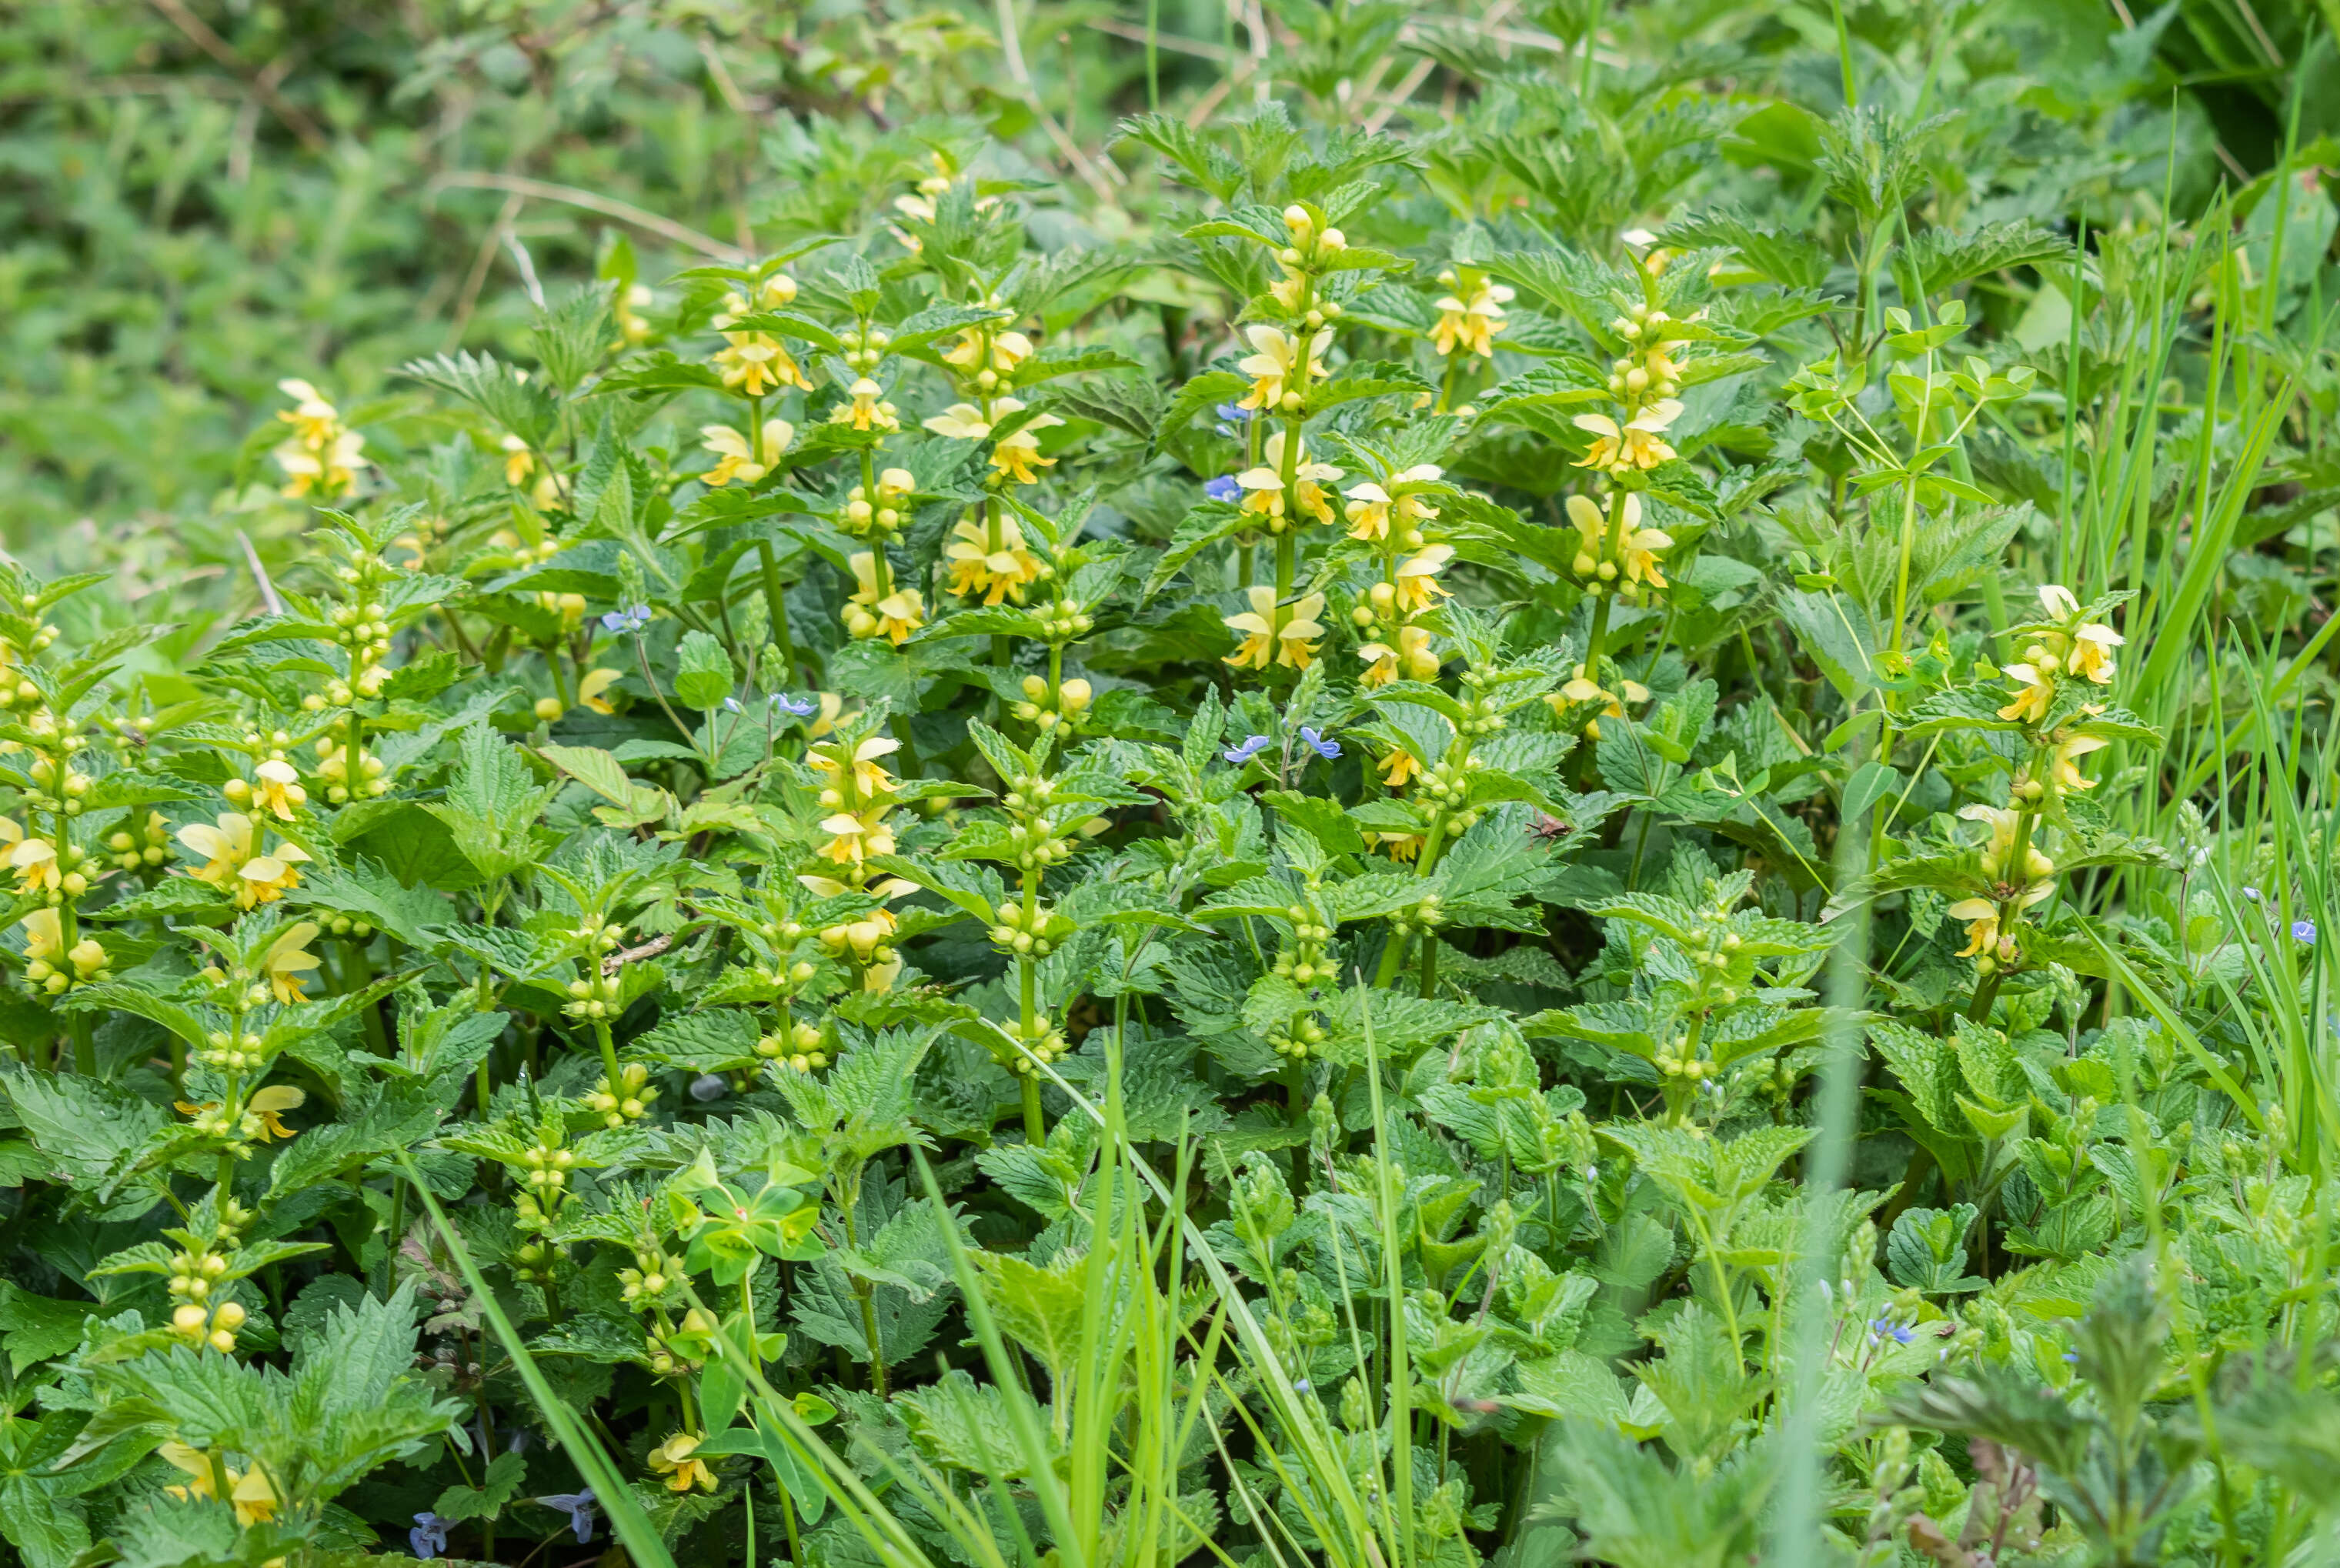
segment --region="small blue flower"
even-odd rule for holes
[[[2067,1364],[2077,1365],[2079,1359],[2077,1352],[2067,1352],[2062,1354],[2062,1360]]]
[[[601,624],[606,630],[615,633],[639,633],[651,620],[651,610],[646,605],[636,605],[631,607],[606,613],[601,617]]]
[[[1233,504],[1240,500],[1242,490],[1236,476],[1226,473],[1205,481],[1204,488],[1207,498],[1220,502]]]
[[[1247,764],[1271,743],[1268,736],[1254,733],[1240,744],[1223,752],[1225,761],[1239,767]]]
[[[1236,433],[1234,427],[1247,426],[1255,416],[1255,411],[1234,402],[1225,402],[1215,405],[1214,412],[1221,422],[1220,432],[1231,435]]]
[[[1911,1343],[1915,1336],[1913,1330],[1889,1318],[1878,1318],[1869,1324],[1871,1343],[1877,1343],[1889,1336],[1900,1345]]]
[[[771,699],[772,705],[777,709],[798,718],[808,716],[815,711],[818,705],[817,700],[813,698],[797,699],[783,693],[775,693]]]
[[[2313,921],[2303,919],[2295,922],[2291,928],[2292,934],[2298,942],[2309,944],[2315,943],[2316,938],[2316,927]]]
[[[1312,1391],[1312,1385],[1309,1380],[1305,1378],[1294,1380],[1293,1386],[1296,1393],[1305,1394]]]
[[[2255,903],[2259,901],[2261,897],[2259,889],[2256,886],[2246,885],[2242,890],[2246,899]]]
[[[724,699],[721,706],[728,711],[736,715],[744,714],[745,710],[739,700],[734,696]]]
[[[431,1511],[413,1514],[414,1526],[409,1533],[411,1549],[417,1558],[427,1561],[435,1558],[448,1549],[447,1533],[453,1521],[443,1519]]]
[[[711,1072],[701,1074],[689,1084],[688,1091],[693,1099],[701,1103],[710,1102],[722,1097],[729,1089],[729,1081],[720,1075]]]
[[[1342,748],[1337,741],[1324,736],[1314,727],[1303,726],[1299,732],[1302,739],[1322,758],[1328,760],[1338,759],[1342,754]]]
[[[592,1540],[595,1527],[594,1511],[596,1504],[595,1495],[590,1485],[574,1494],[540,1496],[532,1500],[546,1508],[568,1514],[578,1543],[587,1543]]]

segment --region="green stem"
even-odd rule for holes
[[[787,667],[784,684],[793,684],[798,675],[798,658],[788,619],[784,587],[780,580],[777,558],[769,541],[759,541],[758,545],[763,586],[771,633],[781,650]]]

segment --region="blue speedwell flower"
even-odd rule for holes
[[[2317,931],[2314,921],[2303,919],[2295,922],[2291,928],[2292,934],[2298,942],[2311,944],[2315,941]]]
[[[1911,1343],[1915,1336],[1913,1330],[1889,1318],[1879,1318],[1871,1322],[1869,1327],[1871,1343],[1880,1342],[1887,1337],[1891,1337],[1897,1344],[1905,1345]]]
[[[414,1527],[410,1530],[410,1546],[415,1557],[428,1561],[447,1551],[447,1533],[453,1521],[442,1518],[431,1511],[413,1514]]]
[[[596,1497],[590,1485],[574,1494],[544,1495],[532,1499],[540,1505],[567,1514],[578,1543],[581,1544],[591,1542],[594,1533]]]
[[[1248,763],[1271,743],[1268,736],[1259,734],[1250,736],[1239,745],[1222,752],[1225,760],[1236,766],[1242,766]]]
[[[1224,402],[1215,406],[1215,412],[1220,422],[1217,428],[1219,433],[1231,436],[1237,434],[1242,427],[1247,426],[1254,415],[1254,412],[1234,402]]]
[[[767,699],[767,704],[775,715],[784,713],[799,718],[808,716],[813,712],[818,705],[816,700],[810,698],[799,700],[782,693],[774,693]],[[749,711],[749,706],[737,698],[726,698],[722,706],[732,714],[744,715]]]
[[[601,624],[606,630],[615,633],[639,633],[651,620],[651,612],[648,605],[636,605],[606,613],[601,617]]]
[[[1204,486],[1206,496],[1213,501],[1232,504],[1239,501],[1242,491],[1236,475],[1225,474],[1208,480]]]
[[[1299,731],[1302,739],[1321,757],[1328,760],[1339,758],[1342,754],[1342,748],[1337,741],[1323,735],[1316,728],[1304,726]]]

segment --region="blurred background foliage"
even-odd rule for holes
[[[1499,140],[1456,117],[1492,61],[1522,82],[1557,76],[1587,25],[1601,40],[1641,74],[1654,107],[1694,100],[1751,108],[1731,134],[1740,170],[1646,174],[1625,209],[1690,197],[1793,213],[1805,200],[1778,172],[1814,164],[1800,117],[1762,113],[1765,99],[1832,114],[1843,103],[1844,65],[1830,4],[1740,0],[1466,0],[1459,5],[1304,0],[1013,0],[955,6],[897,0],[763,6],[728,0],[407,0],[383,5],[268,0],[19,1],[0,35],[0,534],[37,565],[107,556],[137,573],[228,572],[241,562],[237,531],[263,540],[301,526],[300,511],[253,481],[279,378],[312,379],[382,442],[424,439],[420,401],[386,373],[403,359],[460,347],[522,347],[532,297],[600,273],[658,283],[680,266],[812,233],[860,232],[944,150],[987,158],[993,174],[1048,182],[1064,205],[1044,213],[1066,241],[1152,236],[1152,155],[1112,138],[1117,117],[1156,104],[1196,120],[1275,90],[1315,119],[1413,130],[1458,217],[1498,182]],[[2188,0],[2144,13],[2119,0],[1849,0],[1842,15],[1859,68],[1899,84],[1907,106],[1958,117],[1928,157],[1944,221],[2136,222],[2137,194],[2183,221],[2277,162],[2290,121],[2305,147],[2340,120],[2340,99],[2293,69],[2340,0]]]

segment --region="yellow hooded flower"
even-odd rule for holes
[[[306,944],[320,933],[317,923],[303,920],[288,928],[274,939],[263,958],[263,968],[278,1003],[289,1005],[303,1000],[303,975],[320,968],[320,958],[307,949]]]
[[[1035,353],[1034,346],[1026,335],[1016,332],[992,332],[988,355],[985,354],[983,332],[970,329],[942,356],[946,362],[972,375],[987,368],[999,375],[1006,375]]]
[[[842,698],[838,693],[820,690],[818,694],[819,708],[808,729],[808,738],[816,739],[833,733],[842,711]]]
[[[859,588],[849,598],[841,618],[849,633],[858,640],[884,636],[897,647],[924,623],[923,598],[917,590],[894,584],[892,590],[882,597],[878,594],[874,553],[863,551],[849,558]]]
[[[841,746],[833,745],[810,749],[806,759],[807,766],[822,775],[832,787],[839,783],[839,773],[849,768],[850,786],[856,794],[866,799],[892,791],[899,782],[879,765],[878,759],[900,750],[900,741],[887,736],[871,736],[856,747],[849,759],[839,755]]]
[[[295,409],[277,412],[276,419],[293,427],[293,441],[312,452],[321,452],[333,442],[342,429],[338,411],[312,384],[295,377],[279,381],[277,390],[296,402]]]
[[[1004,516],[998,522],[1000,549],[991,550],[986,525],[969,519],[955,525],[952,539],[942,552],[948,568],[947,591],[963,598],[979,592],[986,594],[985,604],[996,607],[1005,599],[1021,606],[1026,586],[1039,580],[1042,563],[1029,551],[1015,518]]]
[[[1443,470],[1433,463],[1413,466],[1393,476],[1389,483],[1402,488],[1394,492],[1371,481],[1348,490],[1344,513],[1350,523],[1350,537],[1366,541],[1387,540],[1393,521],[1401,533],[1439,515],[1437,510],[1427,503],[1427,498],[1403,487],[1435,482],[1443,477]]]
[[[716,466],[700,476],[705,484],[718,488],[736,481],[751,485],[764,479],[778,462],[794,438],[794,427],[785,420],[773,419],[763,422],[756,447],[751,451],[744,432],[727,425],[709,425],[701,428],[702,448],[719,457]]]
[[[524,438],[515,434],[507,434],[501,439],[501,449],[504,454],[504,471],[507,485],[516,490],[529,479],[536,465],[535,455]]]
[[[1997,711],[2000,719],[2035,724],[2044,719],[2053,702],[2056,690],[2052,678],[2048,672],[2030,663],[2020,662],[2007,665],[2002,672],[2018,683],[2020,688],[2010,701]]]
[[[297,1108],[305,1102],[305,1093],[297,1087],[287,1086],[274,1086],[259,1089],[245,1100],[246,1128],[255,1140],[263,1142],[288,1138],[295,1135],[281,1119],[283,1112]]]
[[[1317,619],[1324,608],[1325,595],[1311,593],[1280,612],[1274,587],[1257,584],[1246,590],[1251,610],[1224,619],[1225,625],[1244,634],[1243,643],[1225,661],[1235,667],[1268,668],[1271,662],[1305,670],[1314,660],[1314,640],[1323,636],[1325,630]]]
[[[1433,543],[1397,566],[1395,585],[1396,603],[1401,612],[1410,615],[1426,608],[1450,593],[1436,581],[1436,576],[1454,556],[1453,546]]]
[[[621,678],[621,670],[604,667],[587,671],[579,680],[577,690],[578,701],[586,708],[601,714],[612,714],[617,710],[605,693]]]
[[[1443,660],[1431,645],[1431,633],[1423,628],[1405,625],[1398,630],[1396,646],[1373,640],[1359,647],[1358,653],[1369,665],[1361,679],[1367,687],[1385,686],[1402,678],[1420,681],[1434,680]]]
[[[1992,899],[1977,897],[1958,901],[1947,907],[1946,915],[1967,923],[1968,945],[1956,955],[1964,958],[1988,957],[2002,962],[2014,960],[2018,952],[2011,937],[2001,931],[2001,906]],[[2045,901],[2053,892],[2052,884],[2038,883],[2025,890],[2014,903],[2018,911]]]
[[[2072,735],[2058,743],[2052,756],[2050,770],[2054,787],[2060,790],[2088,790],[2095,787],[2095,781],[2083,777],[2077,767],[2078,758],[2107,748],[2110,743],[2098,736]]]
[[[1580,414],[1572,422],[1576,427],[1591,432],[1598,438],[1579,466],[1619,471],[1633,469],[1648,470],[1677,456],[1676,451],[1664,442],[1661,434],[1682,413],[1683,404],[1678,400],[1667,399],[1654,402],[1621,428],[1613,419],[1601,414]]]
[[[1646,581],[1655,588],[1667,587],[1657,556],[1674,543],[1670,535],[1660,530],[1641,527],[1642,506],[1639,494],[1625,492],[1621,497],[1619,555],[1625,581]],[[1581,494],[1569,496],[1565,508],[1583,543],[1576,564],[1580,573],[1589,573],[1605,556],[1609,541],[1609,519],[1597,501]]]
[[[20,924],[25,937],[25,958],[29,965],[35,963],[53,963],[61,956],[63,944],[60,914],[55,908],[43,908],[27,914]]]
[[[1022,410],[1025,405],[1015,398],[1000,398],[993,402],[993,415],[987,418],[976,404],[966,402],[952,403],[943,413],[929,417],[922,422],[925,429],[950,439],[974,441],[987,437],[996,420]]]
[[[313,491],[325,498],[340,495],[354,484],[357,468],[362,463],[363,436],[354,432],[342,432],[324,450],[312,452],[296,441],[282,443],[271,453],[288,478],[280,493],[296,500]]]
[[[898,412],[891,402],[882,400],[883,388],[873,379],[862,375],[848,388],[848,401],[833,408],[829,415],[831,422],[845,423],[857,431],[894,432],[899,428]]]
[[[1255,352],[1239,362],[1237,369],[1254,378],[1254,386],[1237,406],[1254,409],[1281,409],[1287,395],[1296,397],[1298,383],[1323,377],[1326,372],[1320,357],[1334,336],[1330,328],[1321,329],[1306,339],[1261,323],[1246,328],[1244,335]]]
[[[1423,771],[1421,762],[1410,750],[1402,746],[1396,748],[1378,764],[1378,770],[1383,783],[1392,789],[1401,789]]]
[[[1515,297],[1513,289],[1476,275],[1465,298],[1460,292],[1463,284],[1454,273],[1441,273],[1441,281],[1459,290],[1434,302],[1441,314],[1433,331],[1433,348],[1441,356],[1452,356],[1459,351],[1467,355],[1492,356],[1492,336],[1504,328],[1505,315],[1502,307]]]
[[[760,397],[787,385],[809,391],[809,382],[778,338],[763,332],[725,332],[727,347],[716,354],[713,362],[726,387],[735,389],[751,397]]]
[[[300,884],[298,867],[312,858],[297,845],[286,841],[272,853],[260,853],[260,833],[251,818],[233,812],[219,815],[216,827],[197,823],[182,827],[177,836],[181,843],[207,861],[192,875],[233,893],[239,907],[246,909],[280,898],[284,891]]]
[[[2109,684],[2115,673],[2115,660],[2110,650],[2124,644],[2125,639],[2107,624],[2084,620],[2076,597],[2062,585],[2048,584],[2038,589],[2038,598],[2049,616],[2063,624],[2052,652],[2060,667],[2097,685]]]
[[[694,1484],[709,1494],[717,1489],[718,1480],[711,1469],[695,1454],[702,1441],[699,1435],[678,1433],[650,1453],[649,1462],[653,1470],[666,1476],[668,1488],[679,1494],[689,1492]]]
[[[989,460],[992,467],[1016,483],[1027,485],[1038,482],[1037,469],[1054,465],[1056,460],[1039,456],[1036,433],[1041,429],[1062,425],[1065,422],[1056,415],[1042,413],[1026,422],[1020,428],[1001,438],[995,445]]]
[[[297,771],[285,760],[272,759],[261,763],[255,769],[252,793],[254,806],[272,813],[281,820],[292,820],[296,808],[306,803],[305,790],[300,783]]]
[[[9,819],[0,819],[0,842],[11,845],[5,865],[16,873],[19,893],[56,892],[62,888],[63,877],[55,846],[45,838],[26,835],[22,828]]]
[[[819,857],[842,866],[860,867],[869,856],[893,853],[896,846],[894,836],[885,819],[887,808],[881,806],[859,813],[839,812],[824,819],[818,826],[832,838],[818,852]]]
[[[272,1519],[280,1503],[264,1474],[256,1468],[243,1473],[223,1463],[215,1468],[211,1455],[177,1441],[166,1441],[158,1451],[161,1457],[192,1479],[185,1484],[164,1488],[167,1494],[181,1501],[216,1499],[218,1476],[223,1473],[238,1524],[245,1527]]]

